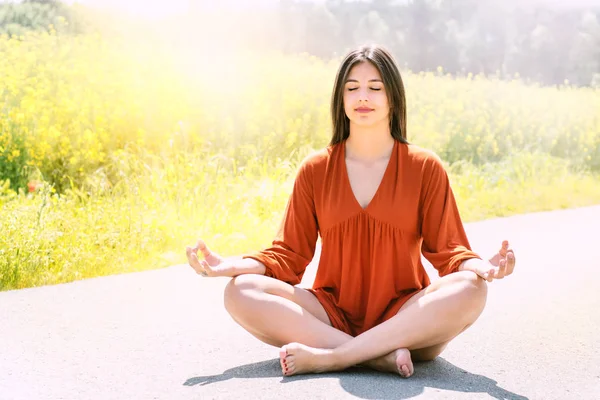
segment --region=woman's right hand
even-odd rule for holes
[[[231,277],[235,276],[234,266],[219,255],[211,251],[206,245],[204,241],[199,239],[195,247],[186,247],[186,253],[189,265],[196,271],[196,273],[205,277],[218,277],[220,276]],[[198,250],[202,255],[202,261],[198,257]]]

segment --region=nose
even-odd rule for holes
[[[361,89],[363,88],[359,89],[359,98],[358,96],[359,101],[363,101],[365,102],[369,100],[368,91],[368,89]]]

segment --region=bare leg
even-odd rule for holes
[[[334,349],[351,340],[353,337],[332,327],[327,314],[315,296],[308,291],[265,276],[257,275],[241,275],[231,280],[225,290],[224,304],[226,309],[235,321],[254,336],[265,343],[278,347],[294,342],[317,348]],[[374,369],[399,373],[396,363],[395,351],[386,356],[364,362],[361,365]],[[282,370],[286,367],[281,359]]]
[[[407,349],[412,350],[433,348],[443,346],[473,323],[482,312],[486,302],[487,288],[485,281],[472,272],[464,271],[445,276],[436,282],[431,290],[427,289],[405,307],[394,317],[334,349],[313,348],[299,343],[292,343],[282,347],[280,357],[285,360],[288,366],[286,375],[337,370],[341,370],[357,364],[384,356],[397,349]]]

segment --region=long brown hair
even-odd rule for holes
[[[381,76],[388,98],[390,109],[390,131],[393,138],[403,143],[408,143],[406,129],[406,105],[404,85],[398,68],[391,54],[381,46],[375,45],[361,47],[349,53],[342,62],[337,73],[333,89],[331,105],[331,113],[333,125],[333,133],[330,146],[341,142],[349,137],[349,120],[345,113],[343,101],[344,86],[348,75],[354,65],[364,62],[369,62],[377,68]]]

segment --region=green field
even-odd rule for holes
[[[105,39],[96,35],[65,37],[45,33],[16,38],[0,37],[0,176],[4,182],[0,190],[0,291],[65,282],[89,277],[164,267],[185,261],[184,247],[202,236],[213,249],[229,256],[267,246],[276,232],[298,163],[312,151],[326,146],[330,136],[329,98],[338,61],[326,62],[307,56],[259,55],[248,53],[225,53],[209,58],[177,48]],[[434,150],[446,162],[464,221],[600,203],[600,91],[588,88],[546,87],[479,76],[449,77],[441,69],[434,73],[403,72],[407,94],[409,142]]]

